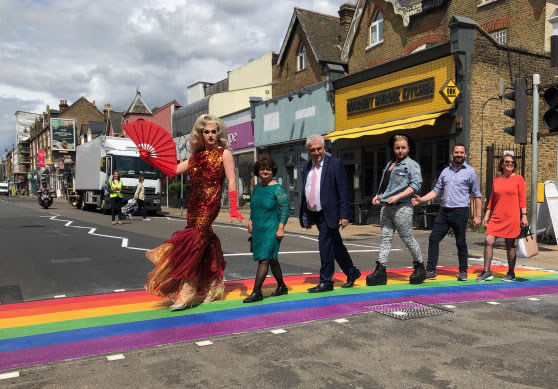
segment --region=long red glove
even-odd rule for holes
[[[241,222],[244,218],[240,212],[238,210],[237,196],[237,192],[235,191],[230,191],[229,194],[229,206],[230,220],[231,224],[233,222],[233,218],[237,218]]]

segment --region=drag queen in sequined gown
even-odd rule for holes
[[[224,123],[213,115],[202,115],[196,120],[190,138],[191,157],[177,166],[176,174],[190,173],[191,191],[189,195],[185,229],[173,233],[172,237],[160,246],[147,252],[146,257],[157,266],[149,275],[145,287],[150,294],[169,298],[176,301],[171,310],[182,310],[192,303],[197,294],[207,294],[205,302],[209,302],[219,296],[223,297],[224,289],[224,271],[226,263],[223,256],[220,242],[210,226],[219,213],[224,179],[227,178],[228,186],[231,223],[235,217],[242,221],[242,217],[237,208],[235,169],[232,153],[228,148],[227,135]]]

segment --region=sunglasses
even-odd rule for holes
[[[210,133],[215,135],[216,133],[217,135],[217,130],[215,129],[210,130],[204,129],[203,132],[203,134],[207,135],[210,134]]]
[[[505,161],[502,163],[507,164],[511,164],[515,165],[515,162],[513,161]]]

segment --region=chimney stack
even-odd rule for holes
[[[355,4],[349,3],[345,3],[340,6],[338,13],[340,18],[340,22],[342,37],[343,42],[346,37],[351,23],[355,12],[356,7]]]
[[[60,113],[63,113],[68,107],[67,100],[60,100],[59,103],[59,109]]]
[[[104,112],[104,121],[107,122],[108,122],[108,113],[114,109],[110,103],[109,104],[105,104],[104,107],[103,114]]]

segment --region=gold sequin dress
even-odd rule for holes
[[[199,293],[205,293],[213,280],[213,285],[222,285],[224,281],[224,271],[226,263],[223,256],[220,241],[213,231],[211,225],[218,214],[220,209],[221,197],[225,173],[223,161],[223,147],[212,150],[206,150],[195,153],[190,157],[188,166],[192,187],[189,197],[186,220],[187,224],[185,229],[174,232],[171,238],[158,247],[146,253],[147,258],[155,264],[156,268],[149,274],[145,288],[151,294],[174,299],[185,281],[194,281]]]

